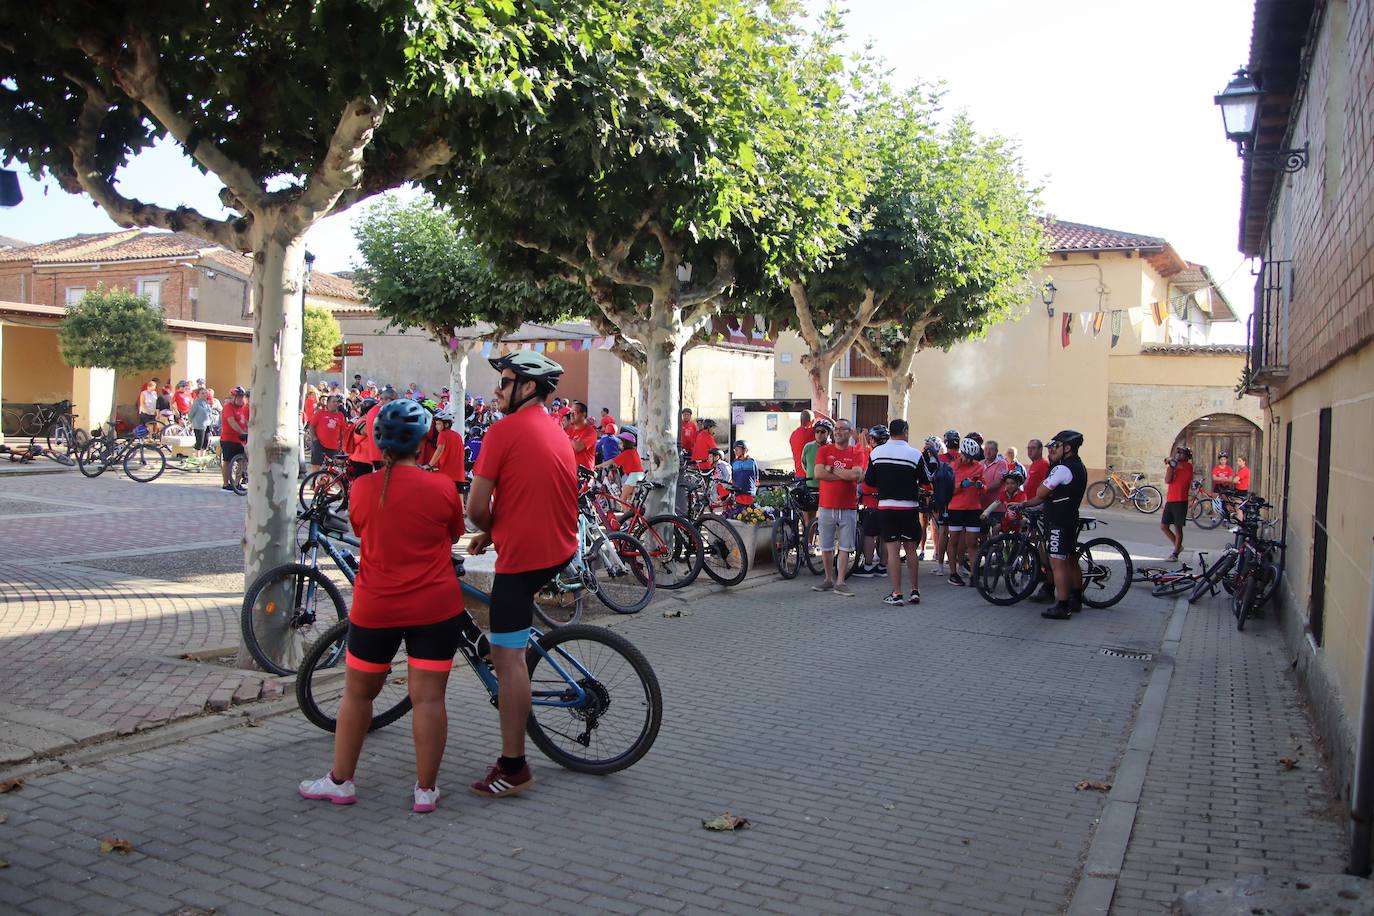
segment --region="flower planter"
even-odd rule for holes
[[[771,564],[773,560],[771,539],[773,527],[772,523],[754,524],[732,520],[728,522],[740,536],[750,560],[750,570],[756,569],[760,564]]]

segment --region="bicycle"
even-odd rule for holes
[[[347,457],[341,453],[329,454],[318,471],[311,472],[301,480],[298,493],[300,505],[307,508],[317,499],[322,498],[339,504],[339,512],[347,508],[352,479],[347,472]]]
[[[1146,581],[1151,581],[1151,594],[1155,597],[1169,597],[1190,592],[1203,573],[1194,571],[1191,566],[1184,564],[1176,570],[1165,570],[1149,577]],[[1198,552],[1198,559],[1201,570],[1206,570],[1206,553]]]
[[[812,493],[804,480],[798,480],[784,488],[785,497],[774,523],[772,534],[773,561],[783,579],[793,579],[799,573],[804,557],[809,568],[815,572],[814,562],[811,558],[812,528],[816,523],[803,527],[804,513],[816,510]]]
[[[679,456],[678,488],[676,505],[679,513],[695,523],[705,514],[710,505],[710,487],[712,482],[697,466],[684,449]]]
[[[693,523],[685,517],[670,513],[645,517],[644,505],[650,492],[664,488],[662,484],[646,480],[639,482],[629,502],[620,498],[604,480],[588,481],[589,496],[600,522],[609,531],[623,530],[640,541],[648,548],[655,567],[656,588],[678,589],[688,586],[697,579],[704,565],[702,538]]]
[[[44,436],[48,450],[66,449],[69,454],[77,450],[89,437],[86,431],[77,428],[70,399],[50,404],[35,404],[32,411],[23,412],[15,408],[6,408],[4,424],[14,430],[17,435],[35,440]]]
[[[1219,589],[1226,591],[1233,598],[1233,612],[1238,616],[1238,630],[1244,626],[1236,600],[1237,592],[1253,579],[1254,590],[1245,603],[1245,614],[1247,618],[1274,596],[1281,581],[1281,568],[1275,557],[1275,552],[1284,548],[1282,541],[1262,538],[1259,530],[1272,526],[1276,523],[1261,518],[1259,512],[1272,506],[1256,495],[1242,502],[1241,507],[1247,518],[1231,529],[1234,536],[1233,544],[1198,578],[1188,599],[1190,604],[1195,604],[1205,596],[1216,595]]]
[[[93,479],[119,464],[130,479],[143,483],[149,483],[160,477],[167,467],[167,457],[162,448],[151,441],[151,433],[147,426],[141,424],[133,430],[128,438],[117,438],[113,428],[108,426],[98,432],[77,454],[76,463],[82,475]]]
[[[623,770],[641,759],[654,744],[662,721],[662,697],[656,675],[643,654],[621,635],[603,628],[580,624],[563,626],[546,633],[532,627],[525,655],[531,681],[532,707],[525,731],[535,745],[555,763],[576,772],[603,775]],[[296,677],[296,698],[307,719],[325,731],[334,732],[342,690],[348,621],[337,622],[305,653]],[[487,692],[493,708],[498,703],[499,687],[495,670],[488,660],[489,640],[465,608],[461,616],[464,635],[458,649]],[[402,717],[412,708],[404,677],[388,676],[373,706],[375,711],[368,730],[380,729]],[[465,582],[461,558],[454,558],[465,604],[489,606],[490,596]]]
[[[1158,511],[1163,504],[1163,496],[1158,488],[1141,482],[1146,479],[1144,474],[1136,473],[1131,481],[1127,481],[1122,473],[1116,471],[1114,466],[1108,465],[1109,478],[1089,484],[1086,495],[1090,505],[1098,509],[1107,509],[1118,498],[1130,503],[1142,514],[1151,514]]]
[[[1038,506],[1007,513],[1018,530],[991,538],[979,549],[971,578],[980,595],[994,605],[1007,606],[1028,598],[1042,581],[1053,581],[1041,560],[1041,549],[1045,539],[1043,511]],[[1102,537],[1079,543],[1075,554],[1082,577],[1082,603],[1091,608],[1106,608],[1116,605],[1128,593],[1133,577],[1133,566],[1128,550],[1113,539]],[[1089,516],[1079,518],[1079,532],[1091,530],[1104,522]],[[1118,574],[1114,567],[1119,563],[1125,572]]]

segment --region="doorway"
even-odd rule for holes
[[[1217,456],[1224,452],[1230,455],[1232,467],[1238,467],[1237,458],[1245,456],[1251,471],[1250,492],[1260,492],[1261,486],[1263,433],[1260,428],[1248,419],[1234,414],[1213,414],[1191,421],[1176,437],[1173,446],[1187,445],[1192,451],[1194,467],[1206,486],[1210,486],[1210,471],[1217,463]]]

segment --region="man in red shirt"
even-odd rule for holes
[[[1049,461],[1044,456],[1044,449],[1042,441],[1038,439],[1030,439],[1026,448],[1029,464],[1027,468],[1027,475],[1023,490],[1029,498],[1037,494],[1040,484],[1044,482],[1050,471]]]
[[[964,437],[959,444],[959,458],[951,465],[954,472],[954,494],[948,506],[949,524],[948,558],[950,563],[948,580],[951,585],[962,586],[966,584],[960,573],[959,564],[966,557],[970,571],[976,567],[976,554],[982,526],[981,514],[984,483],[983,449],[977,441],[970,437]]]
[[[715,467],[709,451],[717,447],[714,432],[717,423],[709,418],[700,421],[701,426],[695,438],[691,457],[698,468],[704,472],[709,472]]]
[[[601,416],[599,422],[600,431],[602,435],[615,435],[616,420],[611,414],[608,408],[601,408]]]
[[[818,526],[825,576],[824,582],[812,588],[816,591],[830,591],[845,597],[854,597],[855,593],[844,583],[856,545],[858,497],[858,487],[867,466],[867,457],[864,449],[852,441],[852,424],[847,419],[836,419],[833,442],[823,445],[817,450],[815,467],[819,485],[819,501]]]
[[[343,397],[335,394],[326,401],[324,407],[315,411],[309,422],[313,437],[311,460],[311,471],[318,471],[326,458],[339,453],[343,442],[343,435],[347,420],[343,413]]]
[[[233,490],[229,480],[229,467],[231,459],[237,455],[244,453],[250,415],[245,389],[236,385],[231,391],[228,402],[224,404],[221,413],[220,447],[221,453],[222,490]]]
[[[1230,455],[1226,452],[1221,452],[1217,457],[1217,463],[1211,471],[1213,489],[1219,492],[1230,489],[1233,484],[1234,470],[1230,465]]]
[[[799,415],[800,426],[789,435],[789,443],[794,459],[794,474],[799,479],[805,479],[807,475],[802,460],[802,453],[806,445],[814,440],[813,425],[813,413],[809,410],[802,410]]]
[[[542,354],[523,350],[489,361],[500,374],[495,405],[506,416],[488,429],[473,474],[469,503],[470,520],[482,531],[470,543],[468,551],[477,556],[494,544],[497,554],[490,598],[492,660],[500,683],[498,702],[502,749],[500,759],[471,789],[478,795],[500,797],[523,791],[535,782],[524,755],[525,730],[531,707],[531,690],[525,654],[533,616],[534,596],[569,563],[577,548],[577,466],[565,436],[543,405],[562,377],[562,366]],[[576,405],[585,421],[585,405]]]
[[[1172,555],[1167,559],[1171,562],[1177,561],[1183,548],[1183,534],[1187,521],[1188,502],[1194,473],[1191,450],[1185,446],[1177,446],[1174,457],[1166,460],[1165,480],[1167,489],[1160,527],[1172,545]]]
[[[591,470],[595,465],[595,448],[598,437],[597,428],[589,420],[587,415],[588,409],[587,405],[580,401],[571,401],[572,409],[571,419],[564,431],[571,444],[572,453],[577,465]]]
[[[680,449],[692,454],[697,431],[696,425],[693,419],[693,413],[691,409],[685,408],[681,411],[680,434]]]
[[[374,426],[377,415],[385,404],[398,399],[398,393],[393,386],[388,385],[382,389],[377,403],[353,425],[356,444],[349,456],[355,476],[380,468],[383,457],[374,440]]]

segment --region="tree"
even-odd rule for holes
[[[342,344],[342,331],[338,321],[328,309],[318,306],[306,306],[303,313],[302,368],[309,371],[326,371],[333,365],[335,358],[335,349]]]
[[[450,402],[455,405],[455,428],[462,432],[467,364],[474,347],[483,336],[494,341],[528,321],[543,322],[584,318],[593,307],[584,288],[558,279],[538,285],[523,275],[500,270],[480,247],[464,234],[459,220],[429,195],[407,202],[387,197],[368,208],[354,226],[361,259],[355,278],[380,316],[399,328],[421,328],[442,348],[449,367]],[[492,325],[484,335],[475,330],[479,322]]]
[[[912,365],[917,352],[932,346],[947,350],[960,341],[981,336],[1029,297],[1029,276],[1045,261],[1045,238],[1041,221],[1035,217],[1036,191],[1028,186],[1010,144],[1002,138],[979,136],[968,117],[960,114],[941,136],[922,142],[930,153],[912,158],[907,167],[884,174],[891,186],[881,193],[873,224],[883,230],[869,235],[869,259],[879,259],[892,268],[885,317],[866,328],[855,340],[860,350],[881,370],[888,382],[890,416],[906,417],[913,380]]]
[[[621,5],[629,42],[597,60],[596,88],[546,107],[546,119],[518,141],[486,152],[481,169],[465,173],[462,185],[442,178],[426,182],[461,213],[477,237],[497,250],[503,261],[518,261],[517,246],[535,253],[524,264],[533,276],[559,274],[583,280],[603,322],[630,343],[632,364],[642,362],[642,433],[648,447],[650,478],[670,485],[657,496],[666,499],[677,470],[678,367],[685,342],[717,311],[727,290],[739,297],[788,265],[821,260],[851,232],[851,214],[862,198],[863,165],[855,139],[834,118],[842,62],[833,49],[839,36],[827,33],[807,47],[798,46],[792,3],[759,4],[748,0],[637,0]]]
[[[50,173],[71,193],[86,193],[120,225],[184,230],[254,256],[254,406],[248,443],[251,475],[245,535],[246,577],[291,559],[299,450],[296,382],[301,370],[303,237],[309,226],[378,192],[437,174],[451,166],[456,152],[498,147],[574,87],[577,70],[620,41],[610,0],[437,0],[422,4],[398,0],[336,0],[324,3],[164,2],[99,4],[84,0],[50,0],[38,16],[26,4],[0,4],[0,159],[23,162],[37,178]],[[232,212],[224,219],[132,199],[118,190],[118,171],[138,152],[165,137],[176,142],[195,166],[222,181],[221,202]]]
[[[117,380],[119,373],[142,372],[165,367],[172,363],[174,356],[173,340],[161,315],[145,296],[139,296],[124,288],[107,289],[99,286],[85,295],[78,304],[70,308],[58,328],[59,352],[64,362],[72,368],[100,368],[112,370]],[[112,385],[111,418],[115,415],[116,386]]]

